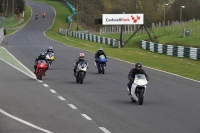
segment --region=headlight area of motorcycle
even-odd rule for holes
[[[52,57],[49,59],[54,60],[54,56],[50,56]]]

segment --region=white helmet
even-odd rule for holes
[[[48,48],[51,50],[53,50],[53,47],[51,46]]]
[[[103,48],[101,47],[99,47],[98,51],[103,51]]]

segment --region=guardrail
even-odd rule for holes
[[[84,32],[73,31],[71,32],[72,36],[73,37],[77,38],[91,41],[99,43],[104,44],[110,45],[114,47],[118,47],[120,43],[120,42],[115,39],[103,37],[91,34],[84,33]]]
[[[65,36],[68,36],[69,32],[67,29],[64,29],[60,28],[59,33]]]
[[[4,36],[4,29],[2,28],[0,28],[0,41]]]
[[[180,57],[185,57],[190,58],[196,60],[200,60],[200,48],[189,47],[181,46],[168,45],[155,43],[151,42],[146,42],[148,41],[141,40],[140,43],[141,48],[152,52],[160,53],[173,56]]]
[[[67,22],[68,24],[72,23],[72,18],[75,14],[76,16],[76,10],[74,6],[68,2],[66,2],[66,6],[69,8],[72,13],[73,14],[70,14],[67,18]]]

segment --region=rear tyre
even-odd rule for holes
[[[39,80],[42,80],[42,76],[43,72],[41,68],[39,71]]]
[[[82,84],[83,83],[84,73],[82,71],[79,76],[80,78],[80,79],[79,83]]]
[[[144,92],[139,92],[138,99],[138,104],[141,105],[143,104],[143,98],[144,100],[143,93]]]

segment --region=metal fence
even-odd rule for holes
[[[120,33],[121,31],[121,25],[112,25],[110,26],[105,26],[101,28],[100,29],[100,34],[113,34]],[[176,31],[178,29],[174,28],[174,27],[181,24],[179,21],[175,21],[169,22],[171,21],[167,21],[167,23],[165,25],[166,30],[170,30]],[[139,27],[138,25],[125,25],[124,32],[126,34],[131,34],[135,32]],[[146,26],[153,29],[156,28],[164,27],[164,22],[159,22],[157,23],[152,23],[151,26]],[[198,21],[199,20],[193,19],[191,19],[191,20],[183,22],[182,23],[183,25],[187,23]],[[143,31],[140,33],[145,34],[145,32]],[[180,31],[179,28],[178,31]],[[169,28],[170,26],[170,29]]]
[[[4,28],[4,21],[5,17],[0,17],[0,28]]]

